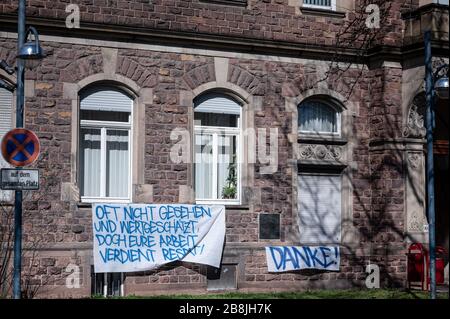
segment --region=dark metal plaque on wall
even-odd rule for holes
[[[280,215],[278,214],[260,214],[259,217],[259,238],[262,239],[280,239]]]

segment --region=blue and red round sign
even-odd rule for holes
[[[20,167],[32,164],[38,157],[40,152],[40,144],[38,138],[34,132],[26,129],[20,128],[15,128],[6,133],[1,142],[1,151],[4,159],[13,166]]]

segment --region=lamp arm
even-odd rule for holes
[[[35,39],[35,46],[37,51],[38,51],[39,45],[39,36],[37,31],[35,27],[31,26],[29,26],[25,36],[25,42],[31,32],[33,35]]]

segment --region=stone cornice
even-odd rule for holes
[[[27,17],[27,24],[32,25],[38,28],[40,34],[47,35],[117,41],[132,42],[147,44],[168,45],[175,45],[183,47],[188,47],[200,49],[214,49],[219,50],[258,54],[269,54],[294,57],[316,59],[319,57],[323,59],[326,56],[332,57],[335,53],[335,47],[327,47],[316,45],[297,43],[293,42],[269,40],[223,35],[210,34],[198,32],[179,31],[156,29],[141,27],[130,27],[119,25],[113,25],[85,22],[80,29],[67,29],[63,20],[59,19],[55,19],[32,17]],[[2,25],[2,31],[16,32],[17,17],[13,15],[0,15],[0,25]],[[339,53],[343,58],[351,61],[353,58],[359,56],[357,50],[349,48],[342,48]]]
[[[425,143],[426,143],[425,139],[411,138],[400,137],[396,138],[376,138],[372,139],[369,143],[369,151],[374,152],[389,150],[402,151],[410,150],[423,151]]]
[[[356,49],[350,48],[338,48],[331,46],[323,46],[293,42],[269,40],[194,32],[152,29],[143,27],[133,27],[84,22],[81,29],[66,29],[64,20],[34,17],[27,17],[27,24],[37,27],[40,34],[67,37],[74,37],[98,40],[104,40],[164,45],[238,52],[246,53],[326,60],[335,58],[337,51],[339,61],[375,65],[380,61],[392,61],[399,62],[419,56],[423,56],[423,41],[417,41],[404,47],[400,44],[396,46],[377,46],[369,50],[365,56],[361,56],[360,52]],[[0,14],[1,31],[16,32],[17,16]],[[448,41],[433,41],[433,50],[436,55],[448,56]]]
[[[412,43],[402,47],[402,54],[405,59],[418,56],[423,56],[424,52],[424,44],[423,35],[421,35],[416,37]],[[431,40],[431,44],[433,56],[437,56],[448,57],[449,53],[449,41]]]
[[[441,11],[449,11],[449,6],[447,5],[439,4],[435,3],[431,3],[420,7],[413,11],[405,12],[401,14],[402,19],[407,19],[420,16],[425,13],[431,12],[436,10]]]

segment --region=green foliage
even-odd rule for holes
[[[223,189],[222,192],[222,198],[225,199],[235,199],[237,195],[237,172],[236,167],[237,169],[236,160],[236,155],[233,155],[233,159],[231,163],[228,166],[228,175],[226,180],[226,184]]]

